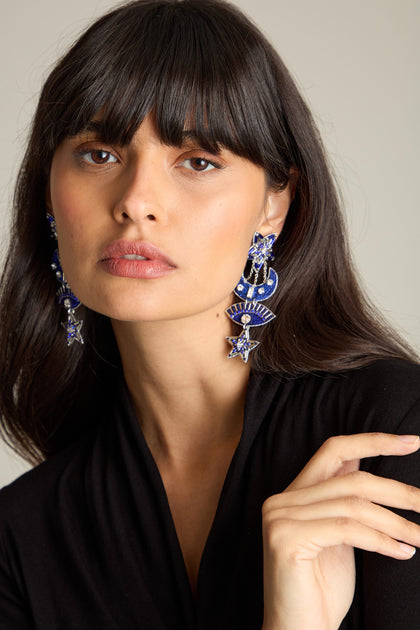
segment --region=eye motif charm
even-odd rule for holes
[[[273,268],[267,269],[267,262],[275,259],[271,250],[277,236],[274,232],[264,237],[256,231],[253,237],[253,241],[247,257],[251,262],[251,268],[249,274],[245,277],[244,273],[233,292],[245,302],[236,303],[226,309],[226,313],[232,321],[243,326],[243,332],[238,336],[232,336],[226,338],[233,347],[227,358],[240,356],[244,363],[248,361],[249,353],[258,346],[260,342],[249,339],[249,327],[265,325],[276,317],[267,307],[259,303],[273,295],[278,285],[278,277],[276,272]]]

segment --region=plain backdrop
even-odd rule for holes
[[[268,0],[235,0],[237,4],[260,26],[281,54],[313,110],[342,187],[354,256],[365,286],[372,297],[388,317],[414,346],[420,351],[420,292],[418,287],[420,235],[419,183],[418,162],[420,131],[420,90],[418,80],[420,3],[415,0]],[[2,84],[0,130],[0,234],[3,247],[7,236],[8,215],[14,180],[23,152],[29,124],[41,85],[50,67],[89,22],[118,3],[108,0],[17,0],[13,2],[3,0],[0,12],[0,63]],[[0,443],[0,487],[23,472],[28,467]]]

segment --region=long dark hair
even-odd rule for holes
[[[274,248],[280,289],[268,305],[278,316],[265,330],[259,330],[261,345],[254,351],[253,368],[294,376],[311,371],[334,371],[358,367],[378,357],[390,356],[414,359],[408,348],[381,322],[364,297],[355,278],[343,228],[337,193],[313,119],[282,61],[255,26],[234,7],[218,0],[137,0],[110,12],[91,26],[61,60],[46,81],[33,122],[31,137],[16,186],[11,242],[1,286],[0,323],[0,402],[1,424],[5,440],[30,462],[37,462],[58,451],[99,418],[108,380],[114,376],[120,362],[108,319],[87,309],[82,315],[87,343],[67,348],[60,307],[55,302],[56,281],[50,267],[53,246],[45,216],[45,194],[53,154],[60,142],[84,129],[100,110],[107,142],[126,146],[147,114],[153,114],[162,141],[180,146],[185,122],[193,117],[199,141],[204,149],[215,150],[221,145],[263,167],[271,186],[280,189],[288,184],[291,170],[297,174],[296,193],[283,230]]]

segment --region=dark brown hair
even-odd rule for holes
[[[50,267],[53,246],[45,216],[45,194],[53,153],[63,139],[78,133],[101,111],[107,143],[128,144],[146,115],[153,114],[162,141],[180,146],[185,122],[193,117],[199,141],[205,149],[216,150],[221,145],[263,167],[272,186],[281,189],[287,184],[292,167],[298,173],[295,197],[284,228],[275,246],[275,265],[279,278],[279,289],[268,305],[278,316],[269,326],[257,331],[261,342],[253,357],[253,368],[294,376],[310,371],[334,371],[358,367],[378,357],[389,356],[411,358],[410,350],[382,323],[363,296],[353,271],[336,190],[319,136],[310,113],[282,61],[257,28],[234,7],[218,0],[137,0],[108,13],[91,26],[60,61],[45,83],[33,123],[31,136],[16,187],[11,243],[1,286],[0,323],[0,420],[5,439],[30,462],[37,462],[59,450],[99,419],[107,382],[118,368],[118,354],[108,318],[84,309],[86,345],[74,344],[67,349],[60,308],[55,301],[56,282]]]

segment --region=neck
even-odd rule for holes
[[[221,443],[238,441],[242,427],[244,399],[249,376],[249,366],[238,358],[228,359],[229,346],[225,337],[232,333],[229,320],[218,308],[197,316],[173,321],[153,322],[112,322],[121,356],[125,378],[142,430],[154,456],[172,461],[197,459],[219,448]]]

